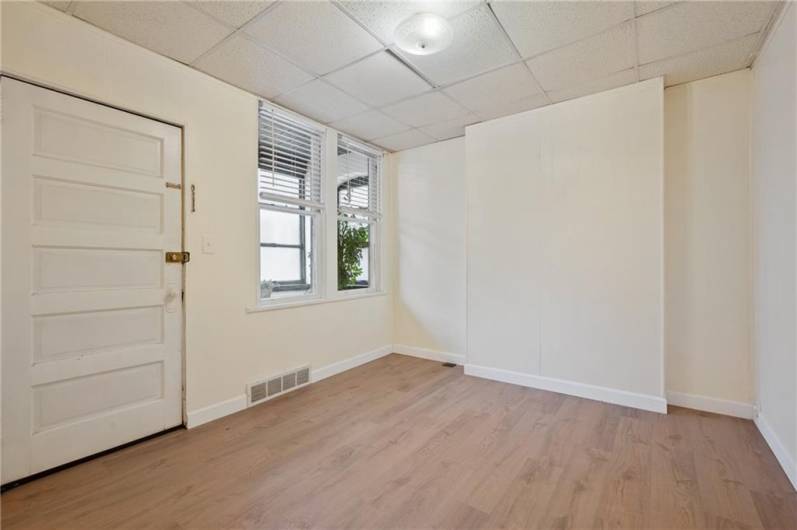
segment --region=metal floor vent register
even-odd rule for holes
[[[309,384],[309,366],[305,366],[248,385],[247,391],[248,405],[254,405],[272,398],[276,396]]]

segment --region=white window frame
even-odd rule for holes
[[[277,206],[264,205],[258,201],[257,216],[256,269],[257,274],[256,293],[257,305],[262,307],[302,302],[318,299],[323,296],[323,283],[320,276],[322,268],[319,264],[319,258],[325,254],[321,250],[323,227],[323,216],[321,211],[313,210],[300,212]],[[311,230],[312,238],[311,242],[313,258],[311,264],[311,290],[304,294],[266,299],[261,297],[261,249],[260,214],[261,210],[266,210],[290,213],[308,217],[314,223]]]
[[[312,217],[314,223],[313,238],[314,259],[312,264],[313,284],[312,292],[302,295],[268,299],[261,298],[261,256],[260,212],[261,208],[279,211],[279,207],[262,205],[259,195],[259,163],[255,163],[254,182],[254,220],[256,224],[254,249],[255,275],[254,304],[245,310],[250,313],[291,308],[381,295],[385,294],[383,279],[383,248],[384,222],[381,216],[372,222],[373,229],[369,242],[369,288],[339,290],[337,279],[337,221],[338,217],[337,196],[337,153],[339,132],[303,116],[263,100],[262,104],[276,109],[303,123],[323,131],[320,164],[323,208],[304,214]],[[381,155],[377,200],[379,212],[384,212],[385,179],[384,174],[384,151],[363,141],[346,136]]]
[[[255,301],[255,310],[273,308],[286,307],[316,302],[323,298],[326,284],[323,264],[327,255],[323,236],[326,232],[325,220],[328,204],[325,198],[328,168],[326,147],[332,136],[337,139],[335,135],[330,135],[330,129],[306,118],[265,101],[258,103],[272,108],[307,126],[318,129],[321,133],[320,158],[319,162],[320,170],[322,207],[299,212],[289,207],[262,204],[260,196],[260,167],[258,161],[255,172],[255,190],[254,194],[256,206],[255,212],[256,228],[255,260],[256,264]],[[261,297],[261,245],[260,214],[263,209],[308,216],[313,224],[311,231],[312,236],[311,291],[304,294],[266,299]],[[260,129],[258,108],[258,135]]]
[[[350,136],[338,134],[335,144],[336,153],[341,138],[345,138],[349,141],[360,145],[379,157],[376,187],[377,191],[376,200],[376,217],[367,222],[372,228],[369,238],[369,284],[368,288],[346,289],[340,289],[337,283],[337,221],[342,220],[353,222],[347,218],[338,213],[337,164],[335,168],[335,179],[330,179],[335,189],[335,214],[336,218],[335,227],[335,290],[340,298],[355,298],[359,296],[365,296],[383,292],[382,285],[382,256],[383,222],[382,218],[384,189],[384,152],[373,147],[368,144]]]

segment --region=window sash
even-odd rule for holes
[[[299,242],[298,244],[275,243],[263,243],[261,234],[260,248],[289,249],[297,250],[299,254],[299,278],[295,280],[277,281],[274,290],[276,292],[287,290],[300,290],[312,287],[312,283],[308,285],[307,278],[307,243],[306,229],[307,217],[297,213],[299,220],[297,229]],[[311,245],[311,260],[313,250]],[[314,228],[311,225],[311,234]],[[269,210],[269,208],[263,208],[263,210]],[[261,274],[262,272],[262,262],[261,264]],[[310,221],[312,224],[312,217]]]
[[[379,241],[381,213],[381,192],[382,152],[353,139],[340,134],[337,147],[337,177],[336,181],[337,221],[366,226],[369,232],[369,238],[366,257],[368,274],[368,285],[338,286],[338,293],[352,293],[375,291],[379,288]]]
[[[319,236],[321,211],[314,209],[302,209],[291,207],[266,204],[260,203],[259,210],[277,211],[299,215],[300,244],[270,243],[263,243],[260,231],[260,225],[258,221],[258,298],[261,303],[277,303],[281,301],[293,300],[294,298],[263,298],[261,290],[262,281],[261,277],[263,268],[261,248],[287,248],[299,250],[300,268],[300,278],[294,280],[276,281],[271,292],[306,291],[303,295],[297,295],[295,298],[312,297],[318,295],[320,286],[319,281]],[[310,281],[307,280],[307,247],[310,243]],[[306,240],[305,226],[306,222],[315,223],[310,225],[310,241]]]
[[[323,188],[322,175],[325,129],[298,120],[285,112],[260,100],[259,107],[258,124],[258,201],[269,201],[289,205],[297,205],[319,209],[323,208]]]
[[[356,226],[360,228],[364,227],[368,229],[368,244],[361,249],[367,252],[364,257],[368,274],[367,285],[361,285],[355,284],[341,287],[339,279],[338,282],[338,292],[341,293],[363,292],[376,291],[378,282],[379,250],[378,241],[380,223],[366,218],[355,218],[343,216],[338,216],[338,223],[348,223]],[[340,238],[340,231],[339,228],[337,237]]]
[[[339,215],[362,217],[377,220],[381,218],[380,192],[382,163],[382,153],[350,138],[340,135],[338,145],[336,191]]]

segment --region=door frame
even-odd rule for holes
[[[91,103],[151,120],[180,129],[180,211],[179,215],[180,223],[180,251],[185,251],[186,242],[185,229],[187,220],[186,209],[186,196],[187,190],[185,172],[185,127],[181,124],[176,123],[127,108],[107,103],[58,86],[35,80],[0,69],[0,80],[7,78],[33,86],[82,100]],[[186,366],[186,296],[185,298],[187,268],[184,262],[182,266],[181,304],[182,320],[180,357],[181,373],[181,406],[182,428],[187,427],[187,412],[186,403],[187,389]],[[108,450],[63,465],[67,466],[75,464],[105,453],[149,438],[148,436]],[[42,473],[48,473],[60,469],[62,465]],[[41,474],[37,473],[26,478],[28,479]],[[0,124],[2,120],[2,111],[0,107]]]

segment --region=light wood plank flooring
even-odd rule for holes
[[[451,528],[654,528],[797,529],[797,496],[752,422],[676,408],[662,415],[465,376],[460,368],[446,368],[437,363],[394,354],[256,407],[190,431],[176,431],[12,489],[2,496],[2,527],[6,530],[25,528],[89,529],[100,528]]]

